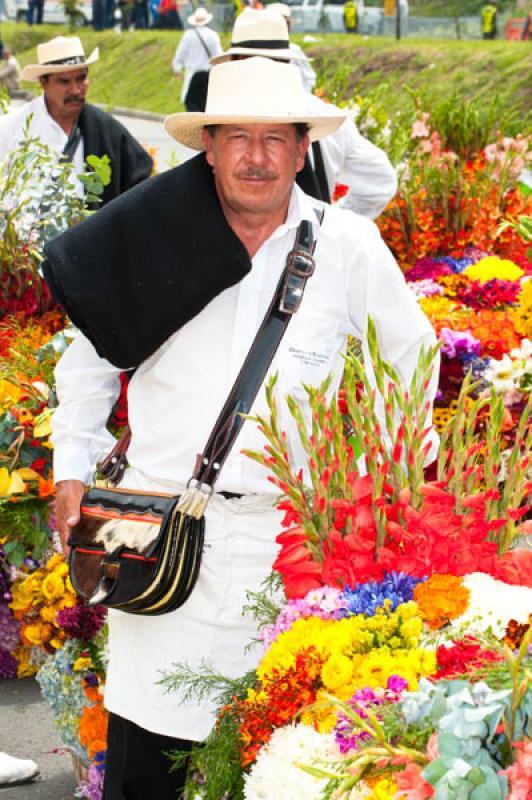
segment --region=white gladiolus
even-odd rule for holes
[[[464,584],[471,592],[470,603],[465,613],[454,621],[453,625],[459,627],[467,627],[468,633],[480,634],[490,627],[497,638],[502,636],[510,619],[513,619],[522,624],[528,622],[528,617],[532,612],[532,589],[524,587],[510,585],[495,579],[488,574],[480,573],[474,573],[464,578]]]

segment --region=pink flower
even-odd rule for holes
[[[519,751],[516,762],[513,765],[498,774],[507,776],[509,783],[509,793],[506,800],[531,800],[532,796],[532,742],[517,742],[512,745]]]
[[[401,772],[394,774],[395,781],[399,790],[395,796],[395,800],[402,798],[405,800],[427,800],[435,795],[434,788],[422,777],[420,765],[410,764]]]
[[[427,137],[431,134],[427,126],[428,117],[429,117],[428,113],[423,113],[420,118],[415,121],[412,126],[412,138],[422,138]]]

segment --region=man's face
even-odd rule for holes
[[[85,68],[68,72],[52,74],[40,79],[49,111],[54,116],[77,117],[83,107],[89,84],[88,70]]]
[[[287,204],[289,195],[297,173],[303,167],[305,155],[309,142],[307,135],[298,141],[294,124],[251,124],[247,125],[219,125],[212,136],[209,131],[204,131],[203,138],[208,163],[213,167],[216,187],[222,201],[237,213],[274,213]]]

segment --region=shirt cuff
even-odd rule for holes
[[[70,441],[57,443],[54,448],[53,462],[54,484],[66,480],[78,480],[88,485],[93,480],[95,471],[95,466],[90,448],[83,442]]]

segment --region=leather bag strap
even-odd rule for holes
[[[198,483],[213,486],[253,404],[293,314],[299,309],[307,281],[316,269],[313,255],[317,241],[314,237],[312,223],[303,219],[298,228],[293,249],[288,254],[286,264],[268,309],[255,337],[243,364],[209,437],[203,452],[198,455],[192,479]],[[126,452],[132,435],[128,425],[111,452],[99,466],[102,475],[115,484],[121,480],[126,464]],[[316,210],[320,226],[325,212]]]
[[[312,143],[312,150],[314,158],[314,168],[320,191],[321,200],[329,204],[331,203],[331,199],[327,179],[321,146],[319,141],[317,141]]]

